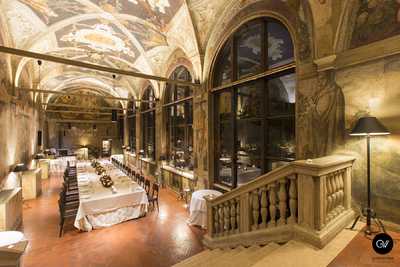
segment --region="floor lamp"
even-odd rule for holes
[[[357,217],[351,228],[352,230],[361,216],[366,216],[366,228],[364,232],[368,235],[372,234],[371,224],[371,220],[375,219],[378,224],[382,229],[385,233],[385,228],[379,219],[377,219],[376,214],[371,207],[371,184],[370,161],[371,156],[370,149],[370,140],[371,136],[388,135],[390,133],[382,123],[375,117],[367,117],[363,117],[359,119],[350,134],[352,136],[366,136],[367,144],[367,208],[363,209],[362,214]]]

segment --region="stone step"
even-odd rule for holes
[[[293,240],[284,245],[269,255],[260,260],[254,267],[273,266],[283,266],[288,267],[327,266],[347,245],[355,236],[359,232],[344,229],[328,244],[324,248],[320,249],[314,247],[309,244]]]
[[[174,265],[174,267],[181,267],[192,266],[204,260],[206,261],[212,259],[212,258],[220,253],[222,253],[222,250],[221,249],[217,249],[211,250],[207,249],[185,260]]]
[[[224,267],[228,267],[232,266],[232,263],[235,259],[236,255],[241,254],[239,253],[246,249],[245,248],[241,246],[234,249],[225,249],[220,253],[216,255],[213,259],[209,260],[203,261],[197,265],[191,265],[194,267],[208,267],[213,266]]]
[[[237,255],[235,260],[231,263],[230,267],[249,267],[256,263],[258,261],[263,258],[267,255],[280,247],[277,243],[271,243],[262,247],[258,246],[253,246],[248,248]]]

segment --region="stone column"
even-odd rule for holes
[[[124,110],[124,118],[123,122],[124,124],[124,128],[123,145],[125,146],[129,146],[129,128],[130,126],[128,120],[128,114],[126,110]]]

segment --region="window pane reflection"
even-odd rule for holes
[[[253,120],[243,119],[237,121],[237,148],[238,146],[237,155],[237,169],[238,185],[246,183],[257,177],[261,175],[262,171],[262,159],[261,144],[263,136],[262,125],[262,120]]]
[[[295,110],[295,99],[296,101],[295,92],[296,81],[295,78],[295,74],[289,74],[276,78],[272,79],[268,82],[269,94],[269,111],[270,115],[275,115],[282,114],[280,115],[289,114],[293,114]]]
[[[237,60],[238,68],[237,72],[239,77],[260,71],[262,68],[262,42],[263,28],[261,23],[254,23],[256,24],[246,25],[241,28],[237,34]]]
[[[231,101],[232,94],[229,92],[223,92],[218,95],[217,100],[218,120],[219,121],[218,125],[217,136],[218,144],[217,148],[218,166],[218,179],[220,183],[231,186],[233,183],[232,176],[233,178],[232,167],[233,143],[233,133]]]
[[[263,91],[263,81],[253,82],[245,85],[238,88],[237,95],[237,107],[236,114],[238,119],[251,118],[261,118],[263,115],[263,106],[264,102]]]
[[[293,44],[290,35],[288,31],[281,23],[275,22],[270,22],[267,24],[268,30],[268,51],[267,49],[268,58],[267,60],[269,68],[273,68],[281,66],[290,63],[294,62],[294,53]]]
[[[294,118],[289,118],[285,119],[276,119],[268,120],[269,128],[269,138],[267,148],[267,156],[282,159],[294,159],[295,155],[295,127]]]
[[[216,68],[214,80],[215,86],[223,85],[224,84],[229,83],[232,79],[232,62],[231,43],[228,41],[222,51],[216,64]]]

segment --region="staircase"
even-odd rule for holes
[[[339,155],[334,155],[306,161],[302,159],[276,169],[240,187],[213,199],[207,197],[207,233],[202,241],[209,249],[175,266],[301,266],[305,255],[310,257],[310,261],[303,266],[326,266],[339,251],[333,252],[327,252],[336,238],[349,231],[341,231],[354,219],[354,212],[351,207],[351,187],[352,169],[354,157]],[[336,245],[334,250],[341,246]]]
[[[356,231],[352,231],[346,229],[341,232],[322,249],[314,247],[304,242],[292,240],[284,244],[270,243],[264,246],[251,246],[247,248],[240,246],[233,249],[228,248],[224,249],[220,249],[206,250],[187,259],[173,266],[176,267],[256,267],[263,267],[268,266],[281,267],[325,267],[339,254],[354,237],[363,226],[360,222],[356,227]]]

